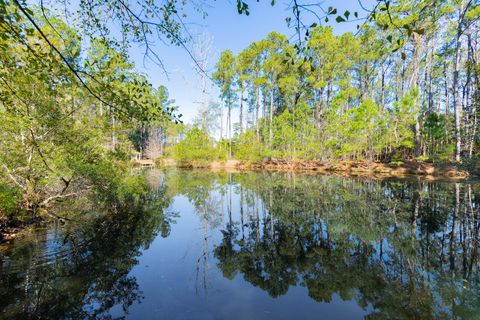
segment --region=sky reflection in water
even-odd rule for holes
[[[362,319],[366,317],[378,319],[452,319],[473,319],[480,314],[478,259],[480,185],[476,183],[422,182],[415,178],[379,180],[352,177],[258,172],[254,173],[213,173],[201,171],[152,171],[147,173],[152,187],[151,195],[141,203],[121,209],[117,214],[93,215],[81,224],[53,225],[15,242],[13,246],[0,254],[0,318],[93,318],[172,319]]]

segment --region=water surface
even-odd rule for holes
[[[51,225],[31,232],[0,253],[0,317],[7,319],[47,318],[214,319],[478,319],[480,315],[480,286],[478,248],[480,232],[480,184],[472,182],[425,182],[417,178],[376,180],[367,178],[304,174],[258,172],[252,173],[214,173],[203,171],[151,171],[146,173],[151,185],[150,195],[140,203],[116,209],[114,213],[89,212],[81,222]]]

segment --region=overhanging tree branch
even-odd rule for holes
[[[71,64],[68,60],[61,52],[50,40],[45,34],[40,27],[26,9],[22,6],[18,0],[14,0],[14,2],[20,10],[30,22],[39,33],[41,36],[47,43],[51,49],[55,51],[57,55],[61,58],[62,61],[67,67],[74,75],[85,89],[94,97],[98,100],[116,110],[116,108],[104,100],[88,86],[84,80],[77,71]]]

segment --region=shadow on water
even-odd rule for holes
[[[304,287],[310,300],[330,304],[336,296],[345,301],[353,301],[366,312],[367,319],[474,319],[480,315],[480,284],[478,250],[480,231],[480,183],[428,182],[415,179],[372,180],[361,178],[262,172],[248,173],[215,173],[200,171],[167,171],[157,180],[150,173],[153,188],[149,196],[139,203],[117,209],[115,213],[92,215],[83,222],[39,231],[0,255],[0,307],[4,318],[110,318],[112,306],[121,307],[123,314],[143,299],[142,288],[131,271],[152,242],[169,236],[174,217],[166,212],[176,211],[175,200],[179,196],[185,197],[194,208],[203,249],[190,267],[195,272],[196,291],[217,285],[207,281],[208,257],[212,255],[217,269],[227,284],[240,277],[244,284],[259,288],[272,298],[287,297],[291,288]],[[179,210],[179,217],[193,213]],[[224,295],[239,289],[231,288]]]

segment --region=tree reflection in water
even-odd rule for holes
[[[471,318],[480,315],[478,260],[479,218],[479,186],[475,184],[428,182],[416,180],[370,180],[358,178],[344,178],[329,176],[265,173],[261,174],[238,174],[234,176],[235,183],[241,185],[239,197],[250,203],[245,222],[227,223],[223,229],[223,240],[214,250],[224,276],[231,279],[238,273],[247,281],[276,297],[286,294],[291,286],[301,285],[308,289],[309,296],[317,301],[330,302],[335,293],[345,300],[355,300],[363,309],[370,305],[374,310],[368,317],[385,319],[400,318]],[[261,215],[257,214],[257,208],[262,208]]]
[[[137,258],[159,232],[164,238],[169,234],[173,216],[163,213],[169,202],[163,186],[144,197],[120,206],[105,208],[103,214],[86,213],[90,218],[83,219],[77,223],[72,222],[63,227],[46,232],[40,230],[15,246],[0,257],[0,303],[1,317],[8,319],[27,319],[31,318],[50,319],[70,318],[75,319],[111,319],[110,309],[114,306],[120,306],[124,313],[128,313],[128,307],[143,297],[135,277],[129,275],[129,271],[138,263]]]
[[[169,171],[157,175],[148,175],[153,187],[149,195],[101,214],[91,214],[79,223],[69,223],[58,229],[52,228],[32,234],[30,241],[22,241],[0,255],[0,307],[4,318],[111,318],[113,308],[125,315],[131,305],[142,300],[142,289],[131,272],[142,254],[157,236],[167,237],[177,216],[165,209],[181,194],[194,206],[194,213],[183,211],[186,207],[171,205],[182,216],[194,215],[201,235],[196,239],[199,249],[189,268],[195,269],[195,295],[202,290],[207,294],[209,270],[218,268],[225,279],[239,278],[263,290],[274,298],[286,295],[291,287],[305,287],[312,300],[329,303],[337,296],[344,300],[352,300],[369,313],[369,319],[471,319],[480,315],[480,287],[478,250],[480,227],[480,183],[428,182],[417,179],[373,179],[319,175],[257,172],[253,173],[214,173],[202,171]],[[167,260],[176,268],[179,262]],[[219,280],[212,279],[211,283],[218,286]],[[189,292],[175,292],[180,296]]]

